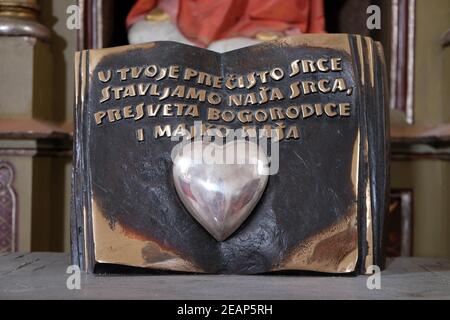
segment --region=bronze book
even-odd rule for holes
[[[385,69],[381,45],[367,37],[340,34],[294,36],[220,54],[212,51],[172,42],[161,42],[78,52],[75,60],[76,82],[75,129],[71,231],[73,261],[89,272],[138,271],[142,269],[204,273],[252,274],[292,270],[337,273],[365,273],[372,264],[383,268],[382,230],[388,199],[389,151]],[[236,150],[236,157],[253,163],[195,162],[180,153],[185,147],[199,154],[219,155],[222,151]],[[257,152],[240,152],[238,146],[248,148],[258,144]],[[219,144],[238,131],[241,138]],[[268,171],[262,174],[259,170],[262,163]],[[263,150],[261,140],[269,147]]]

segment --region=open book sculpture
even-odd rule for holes
[[[159,42],[97,50],[88,50],[76,53],[76,76],[75,137],[73,183],[72,252],[74,261],[91,273],[105,268],[116,269],[118,265],[185,272],[250,274],[284,270],[304,270],[334,273],[365,273],[369,265],[383,265],[382,240],[383,217],[387,207],[388,173],[388,132],[383,54],[380,44],[362,36],[325,34],[294,36],[221,54],[173,42]]]

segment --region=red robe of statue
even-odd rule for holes
[[[166,11],[177,25],[182,34],[191,41],[201,46],[207,46],[213,41],[221,39],[236,37],[253,37],[260,32],[279,32],[287,35],[299,33],[320,33],[325,32],[325,26],[323,4],[323,0],[138,0],[128,15],[126,23],[128,27],[157,6]]]

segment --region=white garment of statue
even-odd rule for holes
[[[194,46],[197,46],[182,35],[174,23],[170,20],[160,21],[148,21],[143,19],[138,21],[132,25],[128,32],[128,39],[130,44],[137,44],[156,41],[173,41]],[[249,46],[262,42],[253,38],[237,37],[235,38],[225,39],[212,42],[207,49],[221,53]]]

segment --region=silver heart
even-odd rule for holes
[[[173,158],[173,177],[176,190],[183,204],[195,219],[218,241],[222,241],[229,237],[246,219],[259,201],[268,181],[268,159],[265,153],[256,143],[243,140],[236,140],[222,146],[215,143],[208,143],[200,141],[195,141],[182,146]],[[223,157],[217,157],[212,162],[211,155],[216,156],[223,155]],[[218,158],[227,161],[217,161]]]

